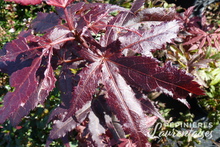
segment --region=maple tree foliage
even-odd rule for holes
[[[57,81],[61,96],[62,103],[51,112],[48,122],[52,121],[54,124],[47,141],[47,146],[55,139],[67,137],[67,133],[75,129],[79,132],[80,140],[84,140],[84,145],[91,146],[110,146],[118,144],[120,146],[150,146],[148,139],[150,137],[149,128],[156,122],[158,118],[164,119],[153,104],[142,91],[148,92],[155,91],[160,91],[176,99],[190,107],[185,98],[191,93],[195,95],[203,95],[204,93],[199,84],[194,81],[194,77],[184,71],[179,69],[168,62],[163,65],[160,61],[153,57],[152,51],[164,49],[165,43],[173,43],[182,24],[174,17],[176,14],[173,9],[156,8],[140,9],[145,2],[142,0],[136,0],[133,4],[130,10],[121,7],[108,4],[94,3],[89,4],[82,2],[72,4],[73,0],[46,0],[46,4],[56,6],[57,13],[43,13],[39,12],[37,18],[33,21],[29,30],[21,32],[17,39],[11,42],[6,44],[0,54],[0,71],[10,74],[10,85],[15,89],[5,94],[3,106],[0,109],[0,123],[4,123],[8,118],[13,126],[18,125],[22,118],[26,115],[39,104],[43,104],[49,94],[55,87]],[[40,3],[40,1],[34,1],[22,0],[10,0],[24,5]],[[53,71],[60,67],[60,74],[57,78]],[[143,97],[137,98],[137,90]],[[148,116],[147,113],[153,114],[155,116]],[[77,72],[71,72],[74,68]],[[125,138],[128,133],[129,137]],[[37,35],[39,33],[44,35]]]
[[[208,24],[206,18],[204,14],[201,18],[197,17],[191,17],[193,13],[194,7],[190,7],[181,15],[177,15],[176,18],[182,22],[184,26],[184,27],[181,29],[189,34],[183,37],[184,41],[183,45],[190,45],[189,51],[190,50],[194,50],[199,49],[199,52],[197,53],[201,53],[205,51],[201,48],[206,48],[211,46],[216,48],[219,50],[220,50],[219,46],[220,30],[219,28],[217,28],[212,24]]]

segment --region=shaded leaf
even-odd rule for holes
[[[94,113],[99,119],[99,121],[100,125],[101,125],[112,134],[111,137],[111,144],[112,146],[118,144],[120,138],[125,138],[125,134],[123,130],[122,126],[119,122],[119,121],[115,115],[114,115],[106,101],[106,98],[105,100],[104,95],[102,95],[97,98],[93,99],[92,105],[92,109]]]
[[[19,37],[21,38],[11,41],[13,42],[8,43],[4,46],[3,51],[0,53],[2,54],[0,58],[1,63],[2,62],[7,61],[15,61],[18,55],[27,51],[30,50],[29,45],[28,47],[26,38],[22,37]]]
[[[61,23],[61,21],[59,17],[59,16],[54,13],[46,13],[39,12],[38,11],[37,18],[33,20],[31,24],[31,28],[32,28],[38,33],[44,33],[52,29],[57,25]]]
[[[52,141],[52,140],[57,139],[63,137],[69,132],[76,128],[76,126],[80,124],[86,118],[88,114],[91,110],[91,103],[87,103],[81,108],[83,109],[78,110],[75,114],[75,119],[72,117],[68,117],[65,121],[64,118],[66,117],[65,115],[67,111],[60,115],[59,114],[60,118],[58,119],[53,121],[54,124],[49,136],[47,140],[46,146],[49,146]],[[53,114],[55,114],[54,112]]]
[[[146,0],[135,0],[133,4],[132,5],[131,9],[129,10],[132,12],[136,12],[138,10],[144,5],[145,1]]]
[[[72,99],[70,103],[70,107],[68,111],[68,113],[66,117],[67,118],[75,114],[75,112],[83,107],[86,103],[91,102],[93,94],[94,94],[99,83],[100,73],[100,61],[99,63],[98,61],[91,64],[86,68],[85,68],[80,72],[79,77],[80,75],[80,80],[77,86],[75,87],[74,88],[74,94]]]
[[[106,92],[106,96],[107,102],[110,106],[113,109],[124,128],[125,132],[129,133],[131,137],[138,146],[144,146],[149,143],[147,137],[148,133],[148,128],[149,126],[147,124],[149,120],[146,120],[145,114],[144,114],[140,104],[135,97],[134,93],[130,87],[130,86],[126,84],[125,80],[116,72],[118,72],[116,67],[110,63],[106,62],[105,62],[102,69],[104,75],[105,75],[102,80],[102,82],[104,85],[107,91]]]
[[[150,114],[154,114],[152,115],[156,116],[162,120],[165,121],[165,120],[162,115],[161,115],[157,109],[148,97],[144,96],[142,96],[142,99],[141,97],[140,102],[142,106],[143,110]]]
[[[19,109],[10,117],[10,121],[13,126],[14,126],[18,125],[22,118],[30,113],[30,111],[34,109],[38,104],[43,104],[46,99],[48,96],[50,91],[52,91],[55,86],[56,77],[55,79],[53,71],[51,68],[52,67],[47,67],[50,68],[46,70],[44,74],[45,74],[45,77],[39,85],[38,87],[28,99],[24,106],[23,107],[19,107]]]
[[[89,120],[88,129],[90,130],[91,134],[91,136],[93,140],[98,147],[100,147],[104,146],[104,142],[103,144],[101,136],[103,134],[105,134],[105,128],[100,124],[99,119],[93,112],[90,112],[89,117],[88,115]]]
[[[70,102],[72,97],[73,97],[72,93],[73,85],[74,84],[73,81],[73,74],[72,74],[70,69],[67,67],[71,67],[69,66],[65,64],[64,63],[59,79],[59,88],[61,92],[61,99],[63,103],[66,108],[69,108]]]
[[[37,70],[40,65],[41,59],[39,58],[37,58],[33,61],[32,66],[23,68],[22,70],[19,70],[15,72],[11,75],[10,84],[11,86],[15,88],[15,91],[13,92],[9,92],[5,95],[4,100],[4,106],[0,108],[0,115],[1,115],[0,119],[0,123],[2,123],[15,112],[20,108],[18,107],[22,107],[25,105],[29,98],[37,88],[39,83],[37,82],[36,75]]]

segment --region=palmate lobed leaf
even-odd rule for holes
[[[180,70],[175,67],[170,64],[172,63],[167,63],[162,67],[158,66],[158,61],[150,57],[123,57],[125,58],[120,58],[114,61],[116,66],[118,67],[120,72],[125,78],[128,82],[128,83],[137,87],[141,87],[142,88],[146,91],[151,91],[158,90],[163,92],[171,96],[176,99],[178,98],[182,99],[186,97],[188,93],[192,93],[198,95],[204,94],[203,93],[203,91],[199,88],[199,84],[193,81],[193,77],[185,72],[185,71]]]
[[[93,145],[102,146],[109,137],[113,139],[115,143],[119,143],[120,139],[128,144],[135,146],[149,146],[148,137],[151,137],[148,130],[156,121],[159,118],[163,119],[157,110],[144,94],[141,98],[137,98],[133,88],[144,90],[148,92],[156,90],[161,91],[186,104],[185,97],[190,93],[201,95],[203,92],[197,83],[193,81],[193,77],[185,72],[174,67],[169,62],[162,66],[158,66],[159,62],[152,57],[151,51],[160,49],[167,43],[171,43],[177,36],[179,28],[179,22],[172,19],[174,13],[169,9],[170,13],[162,9],[153,8],[148,10],[138,11],[142,6],[144,0],[136,0],[130,11],[120,7],[107,4],[89,4],[81,3],[69,5],[72,0],[46,0],[48,4],[60,7],[58,10],[58,15],[54,13],[39,13],[37,18],[32,24],[32,28],[38,33],[47,33],[41,37],[32,36],[30,32],[22,34],[20,39],[8,44],[1,54],[0,63],[0,67],[3,72],[7,72],[12,62],[18,63],[12,65],[20,65],[21,61],[26,65],[11,71],[11,86],[15,86],[15,91],[7,94],[4,100],[4,106],[0,108],[0,112],[1,116],[0,121],[2,123],[9,117],[13,125],[17,125],[22,117],[25,115],[39,103],[43,103],[49,93],[55,86],[56,79],[54,75],[53,70],[62,65],[59,77],[59,88],[61,92],[62,103],[51,114],[48,121],[52,121],[54,125],[47,141],[47,146],[55,139],[65,137],[67,133],[74,129],[79,125],[88,123],[86,133],[89,133]],[[124,50],[130,50],[139,54],[139,56],[124,54]],[[73,74],[70,71],[72,67],[80,70]],[[93,105],[95,100],[102,102],[98,105]],[[147,116],[146,112],[156,115],[151,117]],[[112,12],[120,13],[113,18]],[[122,139],[128,133],[129,139]],[[157,21],[157,23],[147,22],[152,20]],[[95,106],[103,107],[102,109],[94,108]],[[82,62],[76,63],[71,62],[82,60]],[[17,97],[19,101],[11,102],[16,99]],[[132,26],[131,23],[135,23],[135,27]],[[100,39],[95,35],[101,35]],[[163,14],[154,13],[158,11]],[[107,145],[112,145],[109,141]],[[111,135],[107,134],[111,131]],[[83,135],[87,138],[87,134]],[[22,75],[20,79],[18,77]],[[115,120],[117,120],[117,126]]]
[[[140,146],[144,146],[149,143],[146,138],[148,134],[147,129],[156,119],[154,118],[147,118],[144,113],[142,106],[147,107],[147,105],[140,105],[134,94],[134,93],[129,84],[138,88],[142,88],[146,91],[159,90],[179,100],[189,107],[189,106],[184,99],[190,92],[199,95],[204,94],[197,83],[193,81],[193,77],[181,70],[179,70],[168,63],[163,67],[158,67],[158,60],[148,57],[143,57],[139,56],[135,57],[128,57],[114,56],[126,48],[134,50],[147,56],[146,52],[149,52],[153,49],[160,49],[164,43],[169,42],[176,37],[178,29],[178,23],[175,21],[169,21],[152,27],[140,36],[133,32],[128,32],[125,36],[115,35],[116,31],[114,29],[108,30],[100,42],[102,44],[93,43],[93,48],[98,48],[93,50],[98,52],[93,54],[91,50],[83,50],[79,52],[85,58],[97,64],[96,66],[102,66],[100,74],[102,78],[100,82],[104,85],[107,102],[116,114],[126,132],[129,133],[134,142]],[[151,106],[144,109],[149,110],[149,113],[156,114],[161,118],[156,109]],[[119,43],[118,49],[112,44],[119,38],[120,44]],[[83,87],[82,91],[91,93],[91,89],[85,90]],[[125,38],[133,38],[130,40],[120,40],[121,38]],[[77,103],[70,107],[70,112]],[[124,14],[120,16],[127,17]],[[119,20],[115,19],[115,23]],[[100,47],[104,45],[104,49]],[[101,48],[102,51],[98,50]]]
[[[91,64],[86,68],[85,68],[79,73],[80,79],[78,84],[75,88],[74,86],[74,92],[73,97],[70,102],[71,107],[69,109],[67,115],[64,120],[65,120],[75,114],[77,110],[81,109],[84,105],[91,102],[93,97],[93,93],[94,95],[96,91],[96,87],[98,87],[100,77],[101,69],[101,63],[97,61]]]
[[[38,68],[40,65],[41,59],[37,58],[33,61],[33,62],[31,67],[26,67],[21,70],[19,70],[15,72],[11,75],[10,84],[11,86],[15,88],[15,91],[13,92],[9,92],[5,95],[4,100],[4,106],[0,108],[0,112],[1,116],[0,119],[0,123],[2,123],[9,117],[19,109],[19,107],[23,107],[31,95],[33,91],[35,91],[38,85],[38,83],[36,77],[36,72]]]
[[[120,28],[114,27],[107,30],[104,36],[102,36],[100,42],[96,41],[93,39],[85,37],[88,44],[89,48],[82,48],[78,51],[79,55],[92,63],[83,69],[79,74],[80,78],[78,85],[73,88],[73,96],[64,121],[75,114],[76,111],[81,109],[86,104],[91,101],[96,88],[98,87],[99,83],[104,85],[104,90],[106,101],[114,112],[122,125],[126,133],[129,133],[133,141],[139,146],[144,146],[149,145],[148,139],[149,135],[148,129],[157,119],[157,117],[147,117],[144,110],[157,116],[163,119],[156,109],[146,100],[145,105],[141,105],[135,96],[135,94],[129,84],[138,88],[142,88],[146,91],[158,90],[170,95],[179,100],[188,106],[185,98],[190,92],[198,95],[203,94],[203,92],[197,83],[193,81],[193,77],[181,70],[179,70],[168,63],[163,67],[158,66],[159,61],[149,57],[143,57],[139,56],[135,57],[122,57],[122,51],[128,48],[146,56],[150,54],[153,49],[160,49],[166,42],[172,42],[172,39],[176,38],[179,26],[177,21],[171,21],[169,22],[162,22],[158,25],[154,25],[140,35],[132,31],[128,31],[128,29],[120,34],[116,30],[122,31],[124,27]],[[120,16],[109,23],[119,25],[119,20],[123,20],[124,16],[126,19],[128,15],[119,15]],[[98,135],[94,131],[90,134]],[[125,40],[125,38],[130,38],[131,40]]]
[[[43,103],[49,94],[50,90],[51,92],[55,86],[56,79],[54,75],[53,70],[50,63],[51,62],[51,58],[52,52],[50,52],[49,59],[48,63],[43,71],[43,75],[38,75],[38,70],[42,61],[42,56],[40,57],[35,58],[32,63],[31,66],[23,68],[22,69],[15,72],[13,72],[12,76],[11,74],[10,85],[15,88],[15,92],[8,92],[4,98],[4,105],[1,109],[1,113],[3,113],[1,118],[1,122],[3,122],[9,117],[12,124],[13,126],[18,125],[22,117],[26,115],[40,103],[43,104]],[[38,76],[42,78],[37,78]]]
[[[56,79],[54,75],[53,70],[50,64],[48,64],[48,66],[46,70],[44,72],[44,77],[40,82],[35,90],[36,91],[33,91],[31,95],[28,99],[24,106],[17,108],[19,109],[10,116],[10,121],[13,126],[14,126],[18,125],[21,120],[24,116],[28,115],[30,111],[34,109],[39,103],[42,105],[48,96],[50,91],[52,91],[55,86]]]
[[[54,13],[45,13],[39,12],[38,11],[37,18],[33,20],[31,24],[31,28],[35,30],[38,33],[43,33],[48,32],[48,31],[53,29],[54,26],[55,28],[55,26],[60,24],[61,22],[61,18],[60,20],[59,16]]]
[[[27,62],[31,59],[32,60],[37,56],[39,55],[37,50],[32,50],[31,48],[35,46],[35,42],[39,41],[39,43],[41,39],[38,37],[33,35],[28,32],[22,32],[21,35],[22,33],[25,37],[22,36],[22,35],[17,38],[19,39],[13,40],[13,41],[6,44],[0,52],[0,62],[1,62],[0,66],[0,70],[9,74],[10,74],[12,70],[7,70],[6,72],[6,69],[9,63],[10,62],[17,65],[17,66],[22,63]],[[32,41],[32,43],[30,44],[26,43],[30,41]]]
[[[1,64],[1,71],[11,74],[10,83],[11,86],[15,88],[13,92],[8,92],[4,98],[4,105],[0,108],[2,113],[1,122],[4,122],[9,117],[13,126],[18,125],[22,117],[26,115],[39,104],[43,104],[49,93],[55,86],[56,79],[54,73],[52,65],[51,66],[52,60],[53,51],[50,44],[57,40],[51,40],[51,42],[44,41],[42,38],[35,36],[31,34],[27,31],[28,32],[22,32],[19,39],[6,44],[2,52],[2,56],[0,58]]]
[[[163,44],[167,43],[172,42],[172,39],[177,37],[177,33],[179,29],[179,26],[177,21],[171,21],[169,22],[165,22],[153,27],[146,31],[141,34],[143,36],[140,36],[132,32],[129,32],[120,37],[119,38],[119,39],[121,43],[122,49],[130,49],[138,53],[140,53],[146,56],[150,56],[151,55],[151,51],[162,48]]]
[[[108,62],[104,62],[102,70],[103,72],[102,82],[104,85],[106,89],[106,96],[107,102],[114,111],[121,122],[125,131],[130,133],[131,138],[133,138],[134,142],[139,146],[145,146],[149,145],[147,137],[149,137],[148,127],[150,127],[148,123],[152,119],[157,120],[154,118],[149,118],[147,119],[142,109],[140,104],[136,98],[134,93],[130,87],[123,78],[122,76],[117,73],[117,69],[114,64],[112,64]]]

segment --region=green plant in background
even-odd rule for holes
[[[211,21],[214,20],[216,16],[214,17],[210,17],[208,12],[207,17],[208,18],[207,22],[214,22],[216,23],[211,25],[213,25],[214,30],[209,31],[205,32],[209,35],[206,36],[212,36],[216,31],[217,40],[209,41],[215,37],[203,41],[203,46],[196,45],[191,43],[192,46],[188,46],[183,44],[171,45],[167,55],[167,59],[170,60],[175,61],[179,67],[184,69],[191,73],[197,77],[197,81],[206,88],[206,96],[197,97],[198,103],[201,107],[207,114],[207,120],[204,122],[208,122],[212,124],[211,127],[205,128],[200,128],[200,131],[211,131],[215,129],[219,125],[220,109],[220,79],[220,55],[218,46],[219,40],[219,31],[217,30],[220,24],[216,21]],[[181,144],[181,146],[194,146],[202,141],[195,137],[187,137],[182,137],[175,141]],[[183,116],[178,119],[180,121],[187,122],[191,122],[195,118],[188,110]],[[188,120],[184,118],[188,116]],[[168,127],[167,130],[172,129]]]
[[[60,103],[59,94],[59,93],[56,88],[51,94],[50,98],[46,101],[45,105],[40,105],[27,116],[22,121],[16,128],[13,127],[7,122],[0,126],[1,127],[0,138],[1,138],[0,142],[0,146],[6,146],[10,147],[17,146],[44,146],[45,143],[50,130],[51,130],[51,126],[46,126],[47,120],[49,116],[49,111],[59,104]],[[62,146],[62,143],[58,141],[54,142],[53,142],[52,146]]]
[[[46,124],[49,113],[48,112],[56,106],[60,101],[59,96],[59,92],[55,89],[51,94],[50,98],[47,101],[44,106],[40,105],[34,110],[32,111],[30,115],[25,118],[20,124],[20,125],[15,128],[13,128],[7,121],[4,125],[0,125],[0,146],[6,146],[10,147],[17,146],[44,146],[46,139],[46,135],[48,135],[51,127],[46,127]],[[54,11],[54,7],[49,7],[45,5],[31,6],[24,6],[3,1],[0,1],[0,48],[2,48],[4,44],[16,38],[17,35],[26,27],[28,27],[31,20],[35,18],[38,11],[49,12]],[[8,75],[0,72],[0,106],[2,106],[3,96],[9,91],[13,90],[9,84]],[[52,143],[53,146],[62,146],[59,141]]]
[[[36,6],[31,5],[29,6],[24,6],[17,4],[9,2],[6,2],[2,0],[0,2],[0,48],[2,48],[4,44],[16,38],[16,37],[24,28],[29,27],[30,22],[34,19],[39,11],[43,12],[47,12],[54,11],[55,8],[53,7],[49,7],[48,5],[44,4]]]
[[[197,98],[197,101],[200,107],[207,113],[207,117],[206,121],[202,120],[198,120],[204,123],[211,123],[210,127],[199,127],[198,131],[212,131],[219,125],[220,109],[220,60],[219,44],[220,40],[219,25],[220,27],[219,19],[218,19],[220,11],[218,10],[220,9],[219,5],[213,5],[208,6],[207,10],[205,14],[207,20],[203,22],[206,26],[210,25],[210,29],[202,31],[202,29],[194,32],[189,32],[192,34],[181,34],[180,32],[180,37],[183,37],[181,41],[175,44],[168,46],[169,50],[165,53],[157,53],[159,58],[163,60],[170,60],[174,62],[177,66],[186,70],[196,76],[199,83],[205,87],[207,96],[202,96]],[[154,142],[158,144],[163,144],[163,146],[173,146],[177,144],[181,146],[196,146],[202,143],[200,139],[196,137],[190,136],[178,137],[180,138],[170,136],[167,138],[163,137]],[[176,121],[188,123],[192,123],[196,117],[189,110],[184,112],[180,112],[181,116]],[[165,104],[160,102],[158,105],[161,111],[165,118],[171,122],[173,117],[170,113],[171,109],[167,109]],[[166,126],[164,123],[161,130],[158,130],[157,135],[162,131],[172,131],[174,128],[177,132],[181,130],[181,128]],[[202,44],[195,44],[200,42],[203,38]],[[211,141],[211,139],[205,137],[203,138]],[[187,41],[192,41],[188,44],[186,44]],[[191,39],[185,38],[187,35]],[[194,41],[193,37],[197,37]],[[174,141],[174,144],[169,144]],[[167,141],[171,139],[173,141]],[[188,30],[193,30],[192,28]],[[196,41],[193,43],[191,42]]]

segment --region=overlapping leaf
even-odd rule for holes
[[[128,83],[137,87],[140,87],[147,91],[159,90],[171,96],[176,99],[179,98],[184,98],[189,94],[187,93],[191,93],[199,95],[203,94],[203,92],[199,87],[198,83],[197,83],[193,81],[193,77],[185,72],[186,71],[179,70],[175,67],[170,64],[172,63],[167,63],[165,66],[161,67],[158,66],[158,62],[156,60],[149,57],[123,57],[125,58],[121,58],[114,61],[117,66],[118,67],[120,72],[125,78],[128,82]]]
[[[100,146],[104,146],[104,143],[103,143],[101,138],[100,135],[105,134],[105,129],[99,122],[99,118],[92,112],[91,111],[88,117],[90,121],[88,125],[88,129],[90,130],[92,139],[93,139],[96,145],[102,147]]]
[[[212,33],[209,33],[196,27],[190,27],[189,33],[193,34],[186,39],[189,40],[185,42],[184,45],[190,45],[188,44],[193,45],[194,43],[197,47],[196,46],[196,50],[197,48],[201,50],[200,52],[202,52],[201,48],[202,49],[204,47],[213,46],[219,50],[220,50],[219,44],[220,44],[219,38],[220,34],[219,31],[220,29],[218,29]]]
[[[63,105],[67,107],[68,109],[69,107],[69,106],[72,96],[73,83],[72,78],[73,80],[73,74],[72,74],[70,69],[68,68],[71,66],[69,66],[65,64],[64,63],[62,70],[62,71],[59,78],[59,88],[61,92],[61,99],[63,103]]]
[[[26,42],[27,42],[26,38],[22,37],[18,38],[20,39],[13,40],[12,42],[6,44],[3,49],[2,54],[0,58],[1,63],[2,62],[7,61],[15,61],[18,55],[23,53],[29,50],[30,50],[30,49]],[[6,49],[7,47],[7,51]]]
[[[89,132],[90,137],[97,146],[105,145],[102,139],[109,140],[108,144],[115,145],[121,139],[127,144],[139,146],[148,146],[149,129],[156,121],[158,117],[163,119],[159,112],[148,99],[148,97],[136,98],[136,94],[133,89],[137,88],[148,92],[154,90],[163,92],[179,100],[187,105],[185,99],[189,92],[200,96],[203,92],[195,81],[193,81],[193,77],[185,72],[174,67],[168,62],[163,66],[159,66],[159,61],[153,58],[151,51],[161,49],[166,43],[170,43],[177,37],[177,33],[179,29],[179,22],[173,20],[175,13],[170,9],[167,10],[155,8],[139,11],[145,1],[137,0],[133,3],[131,10],[107,4],[85,4],[87,3],[69,4],[74,0],[47,0],[46,2],[51,5],[58,6],[58,15],[54,13],[38,13],[38,17],[34,21],[31,26],[38,33],[46,33],[43,37],[38,37],[31,35],[30,31],[20,35],[19,39],[7,44],[1,53],[0,62],[0,67],[1,71],[11,74],[10,84],[14,88],[14,92],[8,92],[4,99],[4,106],[0,108],[0,123],[3,123],[9,117],[13,125],[17,125],[23,116],[28,114],[38,103],[43,103],[46,98],[55,86],[56,79],[53,70],[58,67],[62,66],[59,77],[59,87],[61,94],[62,104],[51,113],[49,119],[54,125],[47,141],[47,147],[55,139],[66,137],[67,133],[74,129],[85,120],[87,124],[85,132]],[[94,101],[99,101],[103,103],[95,106]],[[128,55],[124,50],[132,51],[134,53]],[[156,115],[152,117],[147,116],[146,112]],[[72,68],[77,70],[73,75],[71,72]],[[125,134],[129,134],[129,139],[125,140]],[[115,143],[109,143],[111,138]],[[152,21],[158,21],[154,25]],[[100,109],[94,107],[106,107]],[[138,56],[134,55],[138,52]],[[11,65],[16,66],[11,68]],[[117,120],[117,126],[115,120]]]
[[[130,11],[126,9],[121,7],[108,4],[92,4],[88,5],[84,5],[84,9],[81,9],[84,13],[81,14],[79,21],[81,24],[84,23],[85,23],[84,31],[88,29],[88,28],[93,31],[93,32],[97,34],[100,30],[105,30],[108,23],[113,17],[111,14],[112,13],[116,13],[119,11],[124,12],[128,12]],[[82,28],[82,26],[78,24],[77,29]],[[89,13],[88,11],[89,9]]]
[[[122,26],[125,24],[130,20],[135,18],[135,17],[136,12],[141,8],[139,7],[143,6],[144,2],[143,0],[136,0],[133,4],[131,10],[129,11],[122,11],[114,18],[108,23],[108,26],[105,34],[102,39],[101,37],[101,42],[100,44],[104,47],[105,47],[114,41],[116,41],[118,37],[120,31],[124,29],[124,30],[128,29],[129,31],[129,28]],[[135,33],[139,34],[136,32],[135,32]]]
[[[53,27],[59,24],[60,24],[61,20],[60,20],[59,16],[54,13],[44,13],[40,12],[37,14],[37,18],[33,20],[32,24],[31,22],[31,26],[36,32],[40,33],[44,33],[52,29],[53,29]]]
[[[172,42],[172,39],[177,37],[177,33],[179,29],[179,26],[177,21],[171,21],[169,22],[165,22],[160,24],[160,25],[152,27],[141,34],[143,36],[140,36],[136,34],[133,32],[129,32],[120,37],[119,39],[124,50],[128,48],[138,53],[142,53],[143,55],[150,56],[152,50],[160,49],[165,43]]]
[[[70,103],[70,107],[67,114],[66,119],[75,114],[76,111],[80,109],[86,104],[90,102],[91,102],[93,94],[96,92],[96,87],[97,87],[99,83],[100,75],[101,71],[100,66],[101,65],[99,61],[98,61],[91,64],[86,68],[85,68],[80,72],[79,77],[80,75],[80,80],[77,86],[75,87],[74,88],[74,92],[73,97]]]
[[[34,58],[38,56],[38,51],[34,50],[30,50],[29,46],[26,44],[27,40],[21,37],[21,38],[18,39],[6,44],[3,49],[1,53],[0,62],[0,71],[3,72],[7,73],[10,75],[15,71],[22,69],[22,68],[30,66]],[[8,68],[9,67],[11,68]]]
[[[32,93],[25,104],[24,105],[24,106],[17,108],[19,109],[15,112],[13,114],[10,118],[10,122],[12,123],[13,126],[19,125],[18,124],[23,117],[29,114],[29,112],[35,108],[40,102],[42,105],[49,94],[50,90],[51,92],[55,86],[56,79],[54,75],[53,70],[49,62],[45,71],[44,70],[44,74],[43,78],[38,85],[38,87]]]
[[[88,102],[80,109],[75,113],[75,119],[71,118],[73,117],[68,117],[64,122],[66,110],[60,107],[56,108],[50,117],[49,121],[50,120],[53,120],[54,125],[47,140],[47,142],[46,146],[49,146],[52,141],[52,140],[60,138],[65,136],[67,133],[68,132],[72,131],[78,124],[82,123],[82,122],[86,117],[91,110],[91,102]],[[56,116],[58,115],[60,116],[59,119],[54,119],[55,115]]]
[[[0,108],[0,115],[1,115],[0,119],[0,123],[2,123],[9,117],[19,109],[19,107],[23,107],[25,105],[29,98],[32,94],[37,88],[39,83],[38,82],[36,78],[36,73],[39,66],[40,66],[41,60],[40,58],[37,58],[33,61],[32,66],[23,68],[22,70],[19,70],[15,72],[11,75],[10,84],[11,86],[15,88],[14,92],[9,92],[5,95],[4,100],[4,106]]]
[[[139,102],[137,100],[134,93],[130,87],[125,81],[122,76],[117,73],[118,72],[116,67],[112,64],[107,62],[105,62],[102,69],[103,73],[102,82],[104,85],[106,89],[106,98],[108,103],[115,112],[117,116],[123,125],[123,129],[124,128],[126,132],[129,132],[135,143],[139,146],[147,146],[145,145],[148,144],[147,134],[148,136],[148,128],[149,126],[147,124],[149,120],[147,120]]]
[[[42,41],[42,38],[36,37],[28,32],[24,32],[19,36],[24,36],[27,38],[21,37],[18,39],[7,44],[2,52],[2,55],[0,59],[1,71],[11,74],[10,83],[11,86],[15,88],[13,92],[8,92],[4,98],[4,105],[1,109],[1,113],[3,113],[1,118],[1,122],[10,117],[11,122],[14,126],[18,124],[22,117],[26,115],[40,103],[43,103],[49,94],[50,90],[51,92],[55,86],[56,79],[53,72],[52,61],[53,48],[51,46],[55,40],[56,43],[57,39],[50,38],[51,42],[45,43],[48,41]]]

